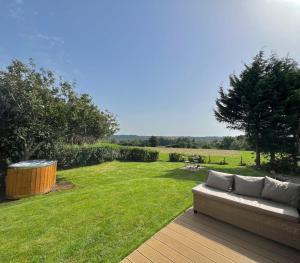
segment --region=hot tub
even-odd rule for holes
[[[8,168],[6,178],[6,197],[9,199],[16,199],[33,195],[46,193],[51,191],[55,185],[56,179],[56,173],[57,163],[56,161],[40,160],[31,160],[29,161],[24,161],[10,165]]]

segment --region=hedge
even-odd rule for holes
[[[185,157],[184,154],[178,153],[169,153],[169,161],[172,162],[181,162],[185,161]]]
[[[147,149],[132,147],[121,146],[112,144],[96,144],[94,145],[85,145],[81,146],[75,145],[64,145],[56,146],[53,151],[36,156],[36,158],[41,159],[46,159],[57,160],[58,164],[58,167],[63,169],[98,164],[103,162],[116,160],[125,161],[150,162],[157,161],[159,157],[159,152]]]

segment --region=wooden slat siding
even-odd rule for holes
[[[165,244],[154,238],[152,238],[147,241],[147,244],[154,249],[161,252],[164,255],[172,261],[174,262],[181,263],[188,263],[192,262],[191,260],[183,256],[183,255],[172,249]]]
[[[12,169],[8,169],[7,174],[6,178],[5,176],[6,189],[6,193],[12,193],[12,187],[11,178],[13,171]]]
[[[131,262],[136,263],[147,263],[152,262],[149,259],[142,255],[139,251],[136,250],[128,256],[128,258]]]
[[[175,250],[191,260],[195,262],[211,263],[214,262],[201,253],[201,251],[196,251],[193,249],[187,246],[183,243],[182,242],[171,237],[163,233],[159,232],[153,237],[155,238],[162,242],[166,244],[171,248]]]
[[[212,239],[214,239],[232,249],[239,252],[256,261],[271,262],[281,262],[290,263],[294,262],[287,258],[282,257],[274,253],[274,252],[270,246],[269,250],[261,248],[255,243],[249,243],[242,240],[233,236],[228,235],[221,231],[216,231],[215,229],[196,223],[190,221],[186,222],[181,218],[182,221],[187,228],[191,227],[195,231],[203,235],[207,235]],[[244,230],[240,230],[240,236],[244,235],[243,234]],[[228,227],[224,223],[224,228]]]
[[[50,168],[50,170],[48,178],[48,186],[49,192],[51,190],[53,179],[54,176],[52,176],[54,172],[54,168],[53,170],[54,165],[51,165]]]
[[[164,256],[159,252],[155,250],[146,243],[144,244],[138,248],[138,251],[143,255],[153,262],[158,263],[168,263],[173,262]]]
[[[36,187],[37,172],[37,171],[35,168],[33,171],[33,175],[31,179],[31,185],[30,194],[34,194],[34,192],[36,188],[35,185]]]
[[[274,257],[284,259],[285,262],[300,262],[300,253],[296,250],[259,236],[217,220],[205,215],[201,214],[194,215],[192,211],[188,210],[184,215],[174,220],[175,223],[179,223],[182,222],[195,227],[197,230],[201,224],[201,228],[217,236],[222,233],[222,238],[231,242],[233,242],[242,246],[248,250],[252,250],[256,253],[262,254],[266,257],[269,257],[274,260]]]
[[[48,167],[41,167],[43,168],[38,168],[42,170],[41,173],[41,189],[40,193],[44,192],[44,191],[46,187],[46,182],[48,174]]]
[[[50,192],[56,181],[56,163],[51,164],[53,165],[47,167],[27,168],[21,169],[23,168],[8,168],[6,179],[6,194],[7,198],[17,199],[19,198],[37,194],[45,193]]]
[[[206,246],[211,249],[215,249],[218,253],[222,254],[222,255],[231,259],[235,262],[244,262],[253,263],[257,261],[252,260],[240,253],[233,250],[228,247],[210,239],[204,236],[197,234],[198,233],[191,230],[175,223],[171,223],[173,224],[168,225],[169,228],[188,237],[195,242],[200,243]]]
[[[227,263],[233,263],[234,261],[217,252],[216,248],[207,248],[209,247],[203,245],[202,243],[196,242],[188,237],[188,238],[185,236],[174,231],[170,228],[166,226],[161,232],[177,240],[179,240],[184,244],[190,248],[200,253],[204,256],[205,256],[214,262]]]
[[[36,192],[41,192],[41,182],[42,178],[41,171],[42,173],[41,169],[37,169],[37,187],[35,192],[38,193]]]
[[[130,263],[132,262],[128,259],[127,258],[123,259],[120,263]]]
[[[25,195],[29,193],[30,193],[31,189],[31,179],[33,171],[33,169],[26,169],[25,171],[24,169],[24,174],[22,175],[26,178],[24,178],[26,187],[24,187],[24,192],[23,194]]]
[[[18,182],[17,186],[15,190],[15,194],[17,195],[21,194],[22,195],[24,191],[24,189],[23,191],[25,181],[24,178],[25,180],[24,174],[25,174],[24,170],[19,170],[18,168],[17,172],[18,176],[17,178]]]

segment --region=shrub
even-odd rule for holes
[[[41,158],[57,160],[59,168],[70,168],[74,167],[92,165],[102,163],[106,161],[111,161],[117,159],[119,156],[119,147],[112,145],[106,144],[101,145],[85,145],[81,146],[77,145],[62,145],[56,146],[52,152],[48,155],[38,156],[38,158]]]
[[[50,152],[43,153],[35,157],[39,159],[48,159],[57,160],[58,164],[58,167],[63,169],[77,167],[82,166],[93,165],[101,163],[108,161],[118,160],[123,161],[135,161],[148,162],[157,161],[159,156],[159,152],[135,147],[126,147],[110,144],[95,144],[93,145],[61,145],[57,146]]]
[[[159,153],[160,152],[147,149],[132,147],[120,147],[120,152],[119,157],[118,159],[122,161],[133,161],[150,162],[157,161],[159,156]]]
[[[218,163],[221,165],[227,165],[228,163],[227,164],[226,159],[225,156],[223,160]]]
[[[189,162],[198,163],[205,163],[205,157],[204,157],[200,155],[189,155],[188,158]]]
[[[177,153],[169,153],[169,161],[172,162],[181,162],[185,161],[185,156],[183,154]]]

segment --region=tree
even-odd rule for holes
[[[300,89],[299,70],[295,61],[290,58],[279,58],[273,54],[268,60],[265,76],[265,97],[269,98],[268,103],[268,107],[266,108],[267,126],[264,131],[263,136],[264,138],[262,148],[264,152],[270,154],[270,159],[272,166],[275,162],[275,154],[280,152],[280,155],[287,154],[291,154],[295,164],[295,157],[297,153],[297,147],[299,144],[299,130],[300,108],[300,99],[299,95]]]
[[[154,136],[151,136],[149,139],[149,143],[151,147],[155,147],[158,146],[159,142],[158,137]]]
[[[271,163],[275,162],[276,153],[280,153],[282,156],[287,154],[292,156],[295,164],[296,160],[297,150],[299,145],[300,98],[299,93],[300,89],[299,70],[295,61],[289,58],[278,59],[274,54],[265,60],[263,52],[259,52],[250,65],[245,65],[245,68],[239,76],[233,75],[230,76],[230,88],[226,93],[221,86],[219,93],[219,97],[216,102],[217,107],[215,111],[215,115],[218,121],[226,123],[227,127],[244,131],[248,141],[256,152],[256,166],[260,167],[260,152],[269,154]]]
[[[39,151],[45,151],[50,149],[55,144],[60,142],[65,143],[79,143],[92,142],[96,140],[112,134],[117,130],[118,126],[116,119],[111,113],[99,110],[97,106],[93,104],[90,96],[86,94],[79,95],[74,92],[74,85],[57,77],[52,71],[42,69],[38,70],[31,59],[28,65],[18,60],[13,60],[9,66],[4,70],[0,70],[0,159],[11,161],[27,160],[33,156]]]
[[[262,117],[265,111],[264,98],[262,98],[263,79],[265,70],[265,63],[263,55],[263,52],[259,52],[250,65],[245,65],[245,68],[238,77],[235,73],[229,77],[231,87],[226,93],[223,87],[220,88],[219,93],[219,97],[216,101],[216,110],[214,111],[216,119],[220,122],[226,123],[228,128],[240,130],[245,132],[251,143],[255,146],[256,156],[256,166],[260,168],[261,140],[261,131],[264,124]]]

